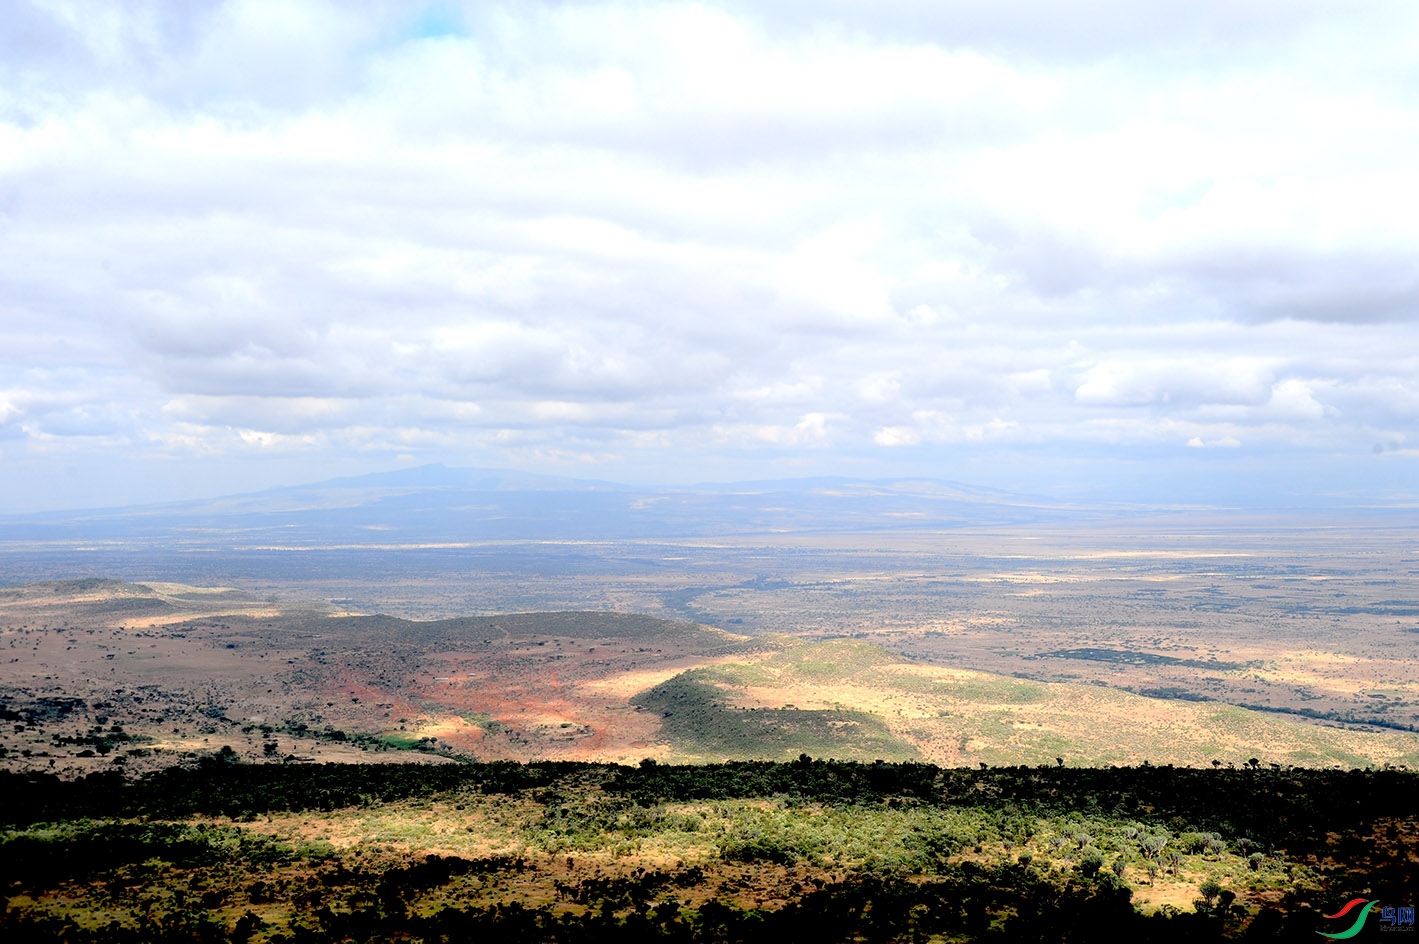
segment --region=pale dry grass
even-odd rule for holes
[[[595,698],[623,702],[639,693],[662,683],[689,669],[741,662],[741,657],[726,657],[706,659],[685,659],[648,669],[617,673],[606,677],[579,682],[575,687],[578,692]],[[732,637],[739,641],[745,637]]]
[[[1266,666],[1251,671],[1256,675],[1269,681],[1282,682],[1356,697],[1377,688],[1419,695],[1419,683],[1409,673],[1408,653],[1402,663],[1387,655],[1374,658],[1341,653],[1315,650],[1293,650],[1272,655]]]
[[[274,619],[284,615],[281,610],[268,606],[247,608],[243,607],[222,607],[209,610],[203,610],[199,613],[188,612],[134,617],[122,617],[111,620],[106,624],[117,628],[138,629],[172,625],[189,622],[196,618],[246,617],[257,619]]]

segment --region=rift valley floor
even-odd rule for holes
[[[1201,552],[1192,557],[1070,555],[1045,571],[1036,560],[959,574],[877,571],[831,572],[844,558],[818,554],[819,573],[730,581],[725,573],[690,591],[660,592],[656,616],[610,611],[559,611],[412,619],[367,612],[348,596],[314,602],[238,589],[99,579],[36,582],[0,589],[0,764],[72,775],[103,769],[147,770],[224,749],[251,761],[295,763],[340,760],[580,760],[612,762],[795,758],[801,753],[850,760],[920,760],[943,765],[1176,763],[1186,765],[1419,766],[1413,611],[1404,580],[1365,574],[1307,573]],[[586,578],[589,596],[634,596],[630,579]],[[366,597],[391,588],[366,585]]]

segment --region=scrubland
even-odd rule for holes
[[[1097,940],[1123,934],[1148,939],[1296,938],[1324,927],[1324,909],[1352,893],[1391,900],[1415,878],[1415,775],[1400,771],[1204,770],[1165,767],[941,769],[931,765],[797,761],[708,765],[466,764],[437,767],[245,765],[220,755],[128,782],[104,774],[67,782],[43,775],[6,775],[8,827],[0,837],[10,895],[1,927],[11,939],[62,937],[68,940],[446,940],[470,933],[516,940],[1036,940],[1057,934]]]

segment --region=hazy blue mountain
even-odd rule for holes
[[[1014,523],[1061,518],[1068,510],[993,490],[922,480],[871,481],[846,478],[820,478],[656,488],[495,470],[428,466],[204,500],[129,507],[0,517],[0,540],[7,542],[114,542],[143,545],[241,547],[309,545],[390,545],[517,540],[618,540],[784,532],[833,532]]]

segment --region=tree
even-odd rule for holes
[[[1208,880],[1201,884],[1199,891],[1209,909],[1213,907],[1214,903],[1223,890],[1219,883],[1213,880]]]

